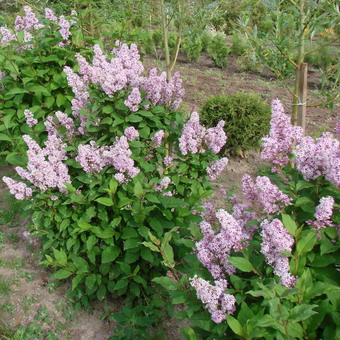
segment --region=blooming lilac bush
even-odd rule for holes
[[[76,61],[75,53],[87,50],[84,43],[91,40],[82,36],[82,31],[76,17],[72,15],[57,17],[51,9],[45,8],[45,15],[36,15],[29,6],[24,6],[22,15],[17,16],[11,28],[5,27],[0,27],[0,113],[0,155],[1,161],[15,165],[24,165],[26,160],[25,145],[20,137],[24,133],[33,133],[39,143],[43,142],[46,137],[43,121],[50,112],[68,110],[70,106],[69,99],[73,95],[67,83],[63,69],[65,65],[73,67]]]
[[[303,137],[300,128],[291,125],[279,100],[273,100],[270,134],[263,139],[262,158],[272,160],[272,171],[253,180],[248,174],[244,176],[242,182],[243,199],[232,196],[229,201],[230,212],[224,209],[215,209],[209,202],[205,206],[205,211],[197,212],[202,218],[198,230],[192,229],[192,235],[196,240],[194,249],[197,259],[190,258],[187,264],[175,267],[177,281],[163,278],[153,279],[164,287],[169,287],[173,303],[187,303],[187,310],[179,312],[177,317],[188,317],[195,328],[185,330],[187,335],[195,333],[205,339],[253,339],[257,338],[274,339],[295,339],[336,338],[340,335],[336,327],[336,307],[339,302],[339,273],[337,265],[339,257],[340,199],[339,167],[340,155],[339,141],[329,132],[315,140],[310,137]]]
[[[226,141],[222,121],[217,127],[206,130],[200,123],[195,112],[186,124],[177,110],[183,94],[178,73],[168,82],[154,70],[145,76],[136,46],[117,43],[113,51],[107,52],[98,45],[94,45],[92,58],[88,58],[81,54],[77,55],[77,72],[67,65],[64,69],[68,83],[74,93],[69,110],[52,112],[43,122],[47,135],[44,142],[40,144],[27,134],[22,137],[27,146],[27,165],[14,168],[21,181],[3,178],[10,191],[19,199],[29,199],[28,207],[32,212],[31,237],[40,237],[45,258],[43,263],[56,269],[54,277],[58,279],[72,278],[72,289],[76,297],[87,305],[89,297],[103,299],[108,294],[135,296],[152,293],[150,281],[155,276],[165,274],[167,268],[172,268],[189,253],[192,244],[185,241],[190,234],[188,226],[200,218],[191,212],[198,208],[201,200],[212,192],[209,181],[211,164],[218,164],[217,153]],[[195,120],[195,128],[203,133],[193,141],[188,139],[188,128]],[[228,161],[225,157],[214,171],[215,176],[221,171]],[[26,115],[30,122],[36,124],[35,119],[28,110]],[[154,241],[159,250],[159,254],[152,253],[155,248]],[[152,82],[157,76],[162,81]]]

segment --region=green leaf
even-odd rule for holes
[[[300,304],[302,305],[295,306],[290,312],[289,320],[291,320],[297,322],[298,322],[309,319],[312,315],[316,314],[318,313],[312,309],[319,307],[316,305]]]
[[[99,197],[101,198],[97,198],[96,201],[101,204],[107,206],[113,206],[113,202],[111,198],[105,197]]]
[[[111,247],[107,247],[102,253],[101,262],[104,263],[109,263],[114,261],[118,256],[120,252],[120,249],[116,246],[109,246]]]
[[[72,280],[72,290],[73,290],[83,281],[84,277],[83,275],[76,275]]]
[[[139,198],[140,198],[144,195],[144,191],[143,187],[140,182],[136,182],[134,188],[134,195]]]
[[[30,92],[34,92],[37,95],[41,94],[47,97],[51,96],[51,94],[49,90],[45,87],[40,85],[35,85],[30,88]]]
[[[65,279],[72,275],[73,273],[68,270],[62,269],[58,270],[57,272],[53,273],[53,277],[56,279],[62,280],[60,279]]]
[[[312,250],[317,240],[317,236],[315,232],[309,232],[308,234],[298,241],[297,246],[297,251],[299,256],[300,256],[307,253]]]
[[[165,208],[179,208],[183,207],[188,206],[188,202],[184,201],[181,199],[173,197],[159,196],[159,199]]]
[[[54,248],[53,247],[53,252],[57,262],[62,266],[65,266],[67,263],[67,257],[66,253],[62,250],[60,251]]]
[[[86,260],[80,257],[73,255],[72,254],[71,258],[73,262],[73,263],[77,269],[76,273],[79,274],[85,273],[89,271],[89,266]]]
[[[0,133],[0,141],[3,140],[3,141],[7,141],[11,142],[12,140],[10,137],[2,133]]]
[[[106,287],[103,285],[101,285],[97,291],[97,297],[99,300],[103,300],[105,298],[106,294]]]
[[[250,272],[254,269],[252,265],[249,261],[248,259],[241,257],[230,257],[229,256],[228,261],[238,269],[244,272]]]
[[[6,92],[6,94],[7,96],[19,94],[28,93],[30,92],[25,89],[17,87],[15,87]]]
[[[177,290],[177,285],[168,277],[162,276],[164,277],[157,277],[152,279],[151,281],[159,284],[163,287],[168,290],[173,291]]]
[[[243,336],[243,330],[241,325],[238,320],[231,316],[232,315],[227,315],[227,322],[229,326],[235,334],[240,335],[238,336]]]
[[[153,194],[148,194],[145,196],[147,200],[153,203],[160,203],[160,202],[157,196]]]
[[[160,251],[157,246],[150,242],[145,242],[145,241],[141,243],[143,245],[151,250],[155,252],[160,252]]]
[[[286,214],[282,214],[282,220],[285,227],[288,230],[292,236],[296,236],[297,226],[294,220],[290,216]]]
[[[141,116],[137,115],[131,115],[127,117],[127,121],[130,122],[134,122],[134,123],[142,121],[144,119]]]
[[[122,280],[119,280],[116,284],[114,288],[114,290],[118,290],[126,288],[128,284],[128,280],[124,279],[120,279]]]
[[[126,239],[135,238],[139,236],[136,230],[132,228],[127,227],[123,229],[121,238],[124,239]]]
[[[94,274],[90,274],[92,275],[87,276],[87,279],[86,277],[85,283],[88,288],[88,289],[92,290],[96,282],[96,275]]]

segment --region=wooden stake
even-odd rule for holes
[[[301,126],[303,129],[303,131],[305,131],[306,121],[306,112],[307,90],[307,82],[308,64],[306,63],[302,63],[300,67],[299,78],[298,97],[299,99],[297,117],[297,125]]]

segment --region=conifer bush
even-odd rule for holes
[[[228,137],[225,147],[226,151],[235,154],[246,151],[259,145],[260,139],[269,131],[270,110],[270,106],[263,101],[259,95],[255,94],[248,94],[240,92],[230,95],[219,95],[210,97],[202,106],[200,111],[202,123],[210,127],[222,119],[226,122],[224,129]]]

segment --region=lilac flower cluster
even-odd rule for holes
[[[140,82],[141,88],[145,91],[146,95],[146,99],[150,101],[154,105],[168,105],[174,110],[178,109],[184,95],[184,90],[182,87],[182,81],[178,72],[176,72],[169,82],[167,82],[166,73],[164,72],[157,76],[157,69],[154,68],[149,71],[148,77],[141,77]]]
[[[26,122],[29,127],[31,127],[35,126],[38,122],[38,120],[34,118],[34,117],[31,111],[26,109],[25,111],[24,109],[24,114],[26,118]]]
[[[109,61],[99,45],[94,45],[94,56],[92,60],[92,65],[80,54],[76,55],[79,66],[79,72],[82,76],[83,82],[89,85],[89,83],[98,84],[107,96],[112,97],[117,92],[123,89],[133,88],[125,101],[125,105],[129,107],[131,111],[137,111],[142,100],[141,91],[146,94],[146,99],[151,101],[152,105],[169,105],[175,110],[181,101],[184,91],[181,86],[182,82],[177,73],[167,82],[165,73],[158,77],[156,69],[151,70],[148,77],[142,77],[141,75],[144,70],[143,64],[141,62],[137,47],[132,43],[130,47],[125,44],[121,44],[119,41],[115,43],[118,47],[113,49],[113,56]]]
[[[20,177],[27,180],[42,191],[45,191],[49,188],[58,188],[60,192],[64,192],[66,187],[64,183],[72,183],[69,175],[67,166],[62,162],[67,159],[65,150],[66,144],[63,143],[58,135],[50,134],[46,142],[44,148],[41,148],[32,138],[25,134],[23,138],[28,147],[27,155],[28,159],[27,170],[20,167],[16,167],[16,170]]]
[[[45,26],[41,24],[40,24],[38,19],[37,19],[35,14],[29,6],[24,6],[24,8],[25,16],[21,17],[22,16],[17,16],[15,20],[15,29],[18,31],[28,31],[32,29],[32,28],[39,29],[43,28]]]
[[[138,111],[139,105],[140,104],[142,100],[140,92],[138,88],[133,88],[132,92],[129,95],[127,99],[127,100],[124,101],[124,104],[128,107],[129,107],[132,112]]]
[[[339,136],[340,136],[340,122],[338,122],[337,124],[336,122],[335,130],[335,134]]]
[[[303,133],[302,127],[293,126],[291,125],[289,116],[285,114],[283,106],[279,100],[275,99],[272,103],[272,116],[270,124],[270,131],[269,136],[264,137],[263,140],[261,158],[264,159],[269,160],[276,166],[281,167],[286,165],[289,163],[289,159],[288,155],[292,152],[294,146],[301,140]],[[275,166],[273,170],[277,169]]]
[[[60,111],[56,111],[55,114],[61,126],[65,127],[67,131],[67,136],[70,137],[74,135],[75,133],[75,127],[73,119],[67,116],[68,115]]]
[[[210,221],[218,220],[218,226],[216,234],[211,225],[207,220],[203,220],[200,224],[201,231],[204,236],[202,240],[196,243],[196,252],[199,260],[211,273],[214,279],[221,279],[225,277],[225,274],[233,274],[235,271],[235,267],[228,262],[228,258],[232,249],[239,252],[244,246],[243,242],[247,237],[244,232],[244,229],[240,223],[231,215],[224,210],[221,209],[216,212],[210,211]]]
[[[119,173],[114,176],[120,183],[124,183],[128,181],[128,177],[133,178],[139,173],[140,169],[134,166],[134,161],[130,157],[132,153],[129,147],[128,141],[126,135],[116,139],[115,143],[103,152],[103,157],[107,160],[107,164],[114,167]]]
[[[216,161],[211,162],[209,167],[206,169],[209,179],[214,180],[218,179],[217,178],[228,164],[228,158],[224,157]]]
[[[124,130],[124,134],[130,142],[131,141],[132,141],[139,137],[139,132],[132,126],[129,127]]]
[[[271,183],[269,178],[265,176],[257,176],[255,183],[249,175],[244,175],[242,179],[242,189],[244,196],[252,205],[257,211],[261,212],[263,211],[268,214],[275,213],[279,212],[283,207],[290,205],[291,199],[285,194],[279,190],[277,186]]]
[[[59,18],[59,32],[62,38],[66,41],[68,40],[68,39],[71,35],[70,29],[71,25],[71,23],[67,20],[65,18],[62,14]]]
[[[54,11],[49,8],[45,8],[45,17],[46,19],[56,23],[58,20],[57,16],[55,15]]]
[[[219,153],[222,148],[226,142],[226,137],[225,133],[223,129],[224,125],[224,121],[220,121],[216,127],[206,130],[204,126],[200,125],[199,116],[197,112],[192,112],[190,118],[183,128],[181,136],[179,140],[179,146],[180,150],[183,155],[187,155],[189,152],[194,154],[199,153],[204,153],[207,148],[216,154]]]
[[[297,169],[303,176],[305,180],[312,180],[322,176],[331,182],[336,186],[340,187],[340,144],[338,140],[334,138],[331,133],[325,133],[315,141],[312,137],[304,137],[294,151],[296,165]]]
[[[167,189],[168,189],[169,185],[173,183],[172,182],[170,178],[166,176],[164,177],[163,177],[160,183],[160,184],[155,186],[155,190],[158,192],[163,192],[163,193],[164,196],[173,196],[173,193],[170,191],[164,192],[163,191]]]
[[[64,67],[64,72],[66,73],[69,86],[71,86],[74,93],[76,97],[71,101],[72,107],[72,113],[74,117],[80,119],[80,124],[79,133],[84,134],[85,132],[85,128],[88,117],[85,116],[79,113],[84,108],[87,103],[89,96],[87,89],[89,84],[87,77],[81,77],[75,73],[73,71],[69,66]]]
[[[164,130],[159,130],[161,131],[156,132],[152,138],[151,139],[153,142],[154,143],[153,148],[157,148],[160,147],[160,146],[162,142],[163,137],[164,139]]]
[[[314,221],[307,221],[307,223],[313,226],[318,229],[334,226],[334,225],[330,219],[333,213],[334,203],[334,198],[330,196],[326,196],[328,197],[322,197],[319,204],[316,208],[316,211],[314,215],[316,220]]]
[[[7,185],[9,189],[11,194],[15,196],[16,199],[21,200],[32,196],[32,189],[28,187],[25,183],[22,182],[18,182],[8,177],[4,176],[2,179]]]
[[[171,156],[168,156],[164,157],[164,158],[163,162],[166,167],[170,167],[172,163],[173,159]]]
[[[107,164],[103,157],[103,148],[96,146],[95,142],[94,141],[90,141],[89,145],[79,145],[78,148],[78,154],[75,159],[81,165],[85,172],[90,173],[96,172],[100,172]]]
[[[282,251],[286,251],[291,252],[294,241],[293,237],[290,234],[284,227],[281,221],[277,219],[270,222],[266,220],[263,221],[261,225],[262,230],[261,235],[263,240],[261,246],[261,253],[265,256],[266,262],[274,268],[274,273],[281,278],[281,284],[287,287],[291,287],[295,285],[296,278],[290,274],[290,268],[288,258],[286,255],[282,254]]]
[[[0,27],[0,31],[2,36],[1,41],[2,44],[5,44],[11,41],[16,41],[17,39],[16,35],[11,33],[9,30],[4,27]]]
[[[225,314],[233,314],[236,309],[236,299],[231,295],[224,292],[228,286],[228,282],[222,279],[215,281],[215,287],[208,282],[203,279],[199,278],[195,275],[194,277],[190,279],[191,283],[191,286],[195,288],[197,296],[202,302],[211,315],[212,320],[216,323],[220,323],[226,319]]]

